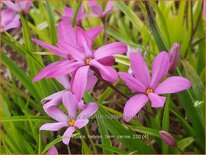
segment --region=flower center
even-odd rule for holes
[[[68,58],[69,60],[73,60],[73,58],[70,54]]]
[[[89,64],[92,59],[93,58],[87,58],[85,61],[85,62],[88,66]]]
[[[71,119],[69,120],[68,121],[68,125],[73,126],[74,126],[75,120],[76,119]]]
[[[150,88],[148,88],[145,93],[146,95],[150,95],[149,94],[154,92],[154,90]]]

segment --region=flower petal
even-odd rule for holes
[[[76,72],[76,74],[75,74],[73,83],[72,88],[73,92],[75,95],[78,101],[80,101],[82,98],[86,89],[86,87],[88,79],[89,66],[82,66],[84,67],[80,67]]]
[[[68,127],[68,129],[64,132],[63,136],[63,140],[62,140],[65,145],[68,145],[70,141],[72,135],[75,131],[75,128],[73,127]]]
[[[84,62],[82,61],[73,62],[68,60],[64,60],[67,62],[57,65],[59,66],[55,66],[55,68],[48,73],[45,77],[46,78],[54,78],[59,76],[66,75],[76,70],[83,65],[84,65]]]
[[[155,58],[153,61],[152,66],[152,78],[150,86],[151,88],[155,89],[160,80],[167,74],[169,69],[170,57],[168,53],[166,52],[160,52]]]
[[[65,122],[57,122],[55,123],[49,123],[43,124],[40,128],[40,130],[57,131],[60,130],[62,128],[67,126],[67,123]]]
[[[74,29],[70,23],[69,20],[66,19],[65,21],[64,19],[59,23],[58,28],[58,39],[59,41],[63,41],[68,44],[72,45],[76,45],[77,44],[76,37],[76,33]]]
[[[14,15],[16,16],[12,19],[13,20],[8,23],[6,23],[8,24],[3,27],[5,31],[6,30],[9,30],[10,29],[19,27],[21,24],[20,25],[19,15]]]
[[[116,54],[122,54],[127,52],[127,46],[124,44],[120,42],[113,42],[115,43],[111,43],[103,46],[97,49],[95,53],[94,52],[94,56],[97,60],[105,57],[112,56]]]
[[[172,76],[174,77],[170,77],[158,85],[156,89],[155,88],[155,93],[160,94],[176,93],[187,89],[191,87],[191,84],[189,80],[183,77],[177,76]]]
[[[105,15],[111,12],[112,10],[113,3],[116,1],[110,0],[109,0],[106,5],[106,7],[104,11],[104,15]]]
[[[170,57],[171,57],[170,61],[169,72],[171,74],[173,74],[176,69],[180,56],[180,45],[181,44],[175,43],[172,47],[169,52]]]
[[[85,126],[86,126],[89,121],[88,119],[77,119],[74,124],[74,126],[80,129]]]
[[[64,106],[67,110],[69,115],[69,119],[75,118],[76,116],[77,109],[78,107],[78,103],[74,95],[70,92],[66,92],[63,94],[62,101]]]
[[[56,62],[55,62],[48,65],[44,68],[34,77],[32,82],[35,82],[41,80],[41,79],[46,77],[46,75],[50,72],[52,72],[55,67],[64,63],[65,63],[65,60],[61,60]]]
[[[148,97],[146,95],[142,94],[137,94],[139,95],[132,96],[126,103],[124,107],[124,111],[123,112],[124,116],[124,120],[127,122],[128,122],[143,108],[146,104],[148,100]]]
[[[116,71],[116,70],[109,66],[106,66],[101,64],[97,61],[93,59],[93,60],[90,61],[90,65],[93,66],[98,69],[101,75],[104,80],[112,82],[116,82],[118,79],[118,75]]]
[[[85,32],[88,37],[90,38],[90,39],[92,43],[94,39],[102,32],[103,28],[104,27],[95,27],[91,29],[86,31],[87,32]]]
[[[40,40],[33,38],[32,41],[44,48],[45,48],[57,55],[64,58],[67,58],[69,53],[65,52],[64,50],[59,48],[55,46],[53,46]]]
[[[150,73],[146,63],[144,59],[140,53],[141,52],[136,52],[138,53],[131,53],[130,55],[130,59],[132,71],[136,79],[141,83],[143,83],[146,88],[148,88],[150,83]]]
[[[60,91],[46,97],[41,100],[41,103],[44,104],[49,101],[53,99],[58,98],[60,101],[62,97],[62,96],[65,91],[65,90],[61,91]],[[51,105],[53,106],[56,104]]]
[[[67,7],[65,7],[64,10],[64,15],[72,18],[74,14],[74,12],[71,8]]]
[[[44,105],[43,109],[44,107],[44,110],[49,116],[57,121],[62,122],[67,121],[67,119],[68,119],[66,114],[59,109],[57,108],[59,107],[53,106],[47,106],[45,107]],[[46,103],[49,104],[49,103],[50,102]]]
[[[98,60],[98,62],[99,62],[103,65],[107,66],[111,66],[114,65],[115,62],[115,58],[112,56],[107,56],[109,57],[105,57]]]
[[[120,77],[126,84],[130,89],[136,92],[140,92],[145,93],[146,89],[146,88],[143,84],[139,82],[130,74],[124,72],[120,72],[118,73]]]
[[[84,60],[86,58],[83,50],[81,49],[83,48],[81,48],[76,45],[72,45],[67,43],[62,40],[58,42],[57,45],[58,46],[68,51],[68,58],[70,55],[73,59],[78,60]]]
[[[154,108],[159,108],[163,107],[165,103],[166,97],[163,97],[158,95],[154,93],[150,93],[148,96],[151,102],[151,106]]]
[[[47,155],[58,155],[58,152],[55,146],[52,146],[48,151],[46,154]]]
[[[8,8],[13,10],[17,12],[19,11],[19,7],[14,3],[10,1],[2,1],[2,3],[6,5]]]
[[[76,30],[77,36],[77,40],[79,45],[83,48],[86,55],[86,57],[92,57],[91,43],[90,45],[91,42],[90,42],[88,37],[83,30],[79,27],[78,26]]]
[[[26,13],[28,12],[30,7],[31,7],[32,3],[33,3],[32,0],[30,1],[21,1],[17,2],[20,9],[21,10]]]
[[[93,71],[91,70],[89,70],[87,79],[87,83],[85,91],[87,91],[93,88],[95,85],[97,81],[97,77],[95,76]]]
[[[89,6],[92,12],[97,15],[100,16],[104,13],[103,12],[102,7],[95,1],[97,0],[91,0],[89,1],[88,2]]]
[[[98,105],[96,103],[92,102],[87,105],[86,106],[82,111],[77,117],[79,119],[87,119],[91,117],[98,109]]]
[[[59,76],[55,78],[66,90],[69,90],[70,88],[70,82],[68,76],[69,75],[62,75],[64,76]]]

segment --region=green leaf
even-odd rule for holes
[[[164,108],[163,116],[162,127],[163,130],[168,131],[169,129],[169,114],[170,100],[170,95],[167,95],[166,99],[167,98]],[[168,153],[168,148],[169,148],[167,144],[163,143],[162,144],[162,153]]]
[[[111,118],[111,119],[102,119],[107,127],[109,132],[121,141],[123,145],[125,145],[129,150],[130,151],[137,151],[139,153],[153,153],[154,151],[153,149],[146,144],[145,143],[143,140],[136,138],[135,137],[136,133],[132,131],[123,127],[121,123],[115,119],[113,119],[112,118],[110,114],[102,108],[100,106],[99,111],[101,113],[102,117],[109,118]],[[128,136],[128,140],[127,138],[121,138],[121,136]]]
[[[162,38],[164,37],[162,37],[158,27],[157,26],[155,19],[155,18],[149,5],[148,2],[145,2],[146,10],[147,10],[148,18],[150,25],[150,27],[152,31],[154,38],[159,49],[159,51],[167,51],[168,49],[168,48],[165,43],[163,39]]]
[[[15,65],[13,61],[8,58],[3,52],[2,55],[1,53],[3,63],[6,67],[10,69],[10,70],[15,76],[29,91],[35,98],[35,99],[39,100],[41,99],[38,94],[33,85],[32,82],[31,78],[26,75],[24,71]]]
[[[51,121],[51,119],[49,117],[45,116],[12,116],[10,117],[0,117],[0,122],[4,123],[9,122],[20,122],[24,121],[22,122],[29,121],[40,121],[44,122]]]
[[[107,149],[108,147],[112,148],[112,143],[109,137],[105,137],[108,136],[109,136],[109,134],[107,128],[104,127],[106,126],[103,120],[101,119],[96,119],[99,127],[99,131],[101,136],[101,143],[103,144],[99,145],[96,146],[107,146],[107,148],[102,147],[103,149],[103,153],[106,154],[112,154],[116,151],[113,151],[109,149]],[[101,115],[102,114],[98,111],[96,114],[97,117]]]
[[[49,23],[49,27],[51,36],[50,35],[51,39],[52,45],[56,45],[57,39],[57,31],[55,25],[55,17],[51,7],[50,2],[47,1],[46,3],[46,7],[48,18],[47,19]]]
[[[192,88],[197,100],[203,100],[204,89],[204,85],[202,81],[196,71],[192,66],[187,60],[182,60],[182,63],[186,72],[186,74],[187,78],[191,81],[192,85]]]
[[[182,150],[183,150],[194,142],[194,138],[192,137],[188,137],[186,138],[185,138],[177,142],[177,146]]]

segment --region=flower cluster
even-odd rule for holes
[[[98,105],[93,102],[85,105],[82,99],[84,92],[92,88],[96,84],[97,78],[94,73],[100,74],[103,79],[112,82],[117,82],[118,78],[118,72],[111,66],[115,63],[114,54],[122,54],[127,52],[127,47],[125,44],[118,42],[111,43],[103,46],[97,49],[96,50],[92,49],[92,44],[97,35],[100,34],[103,29],[102,27],[96,27],[89,30],[85,31],[80,27],[76,27],[76,30],[71,24],[71,20],[74,12],[69,8],[65,8],[65,13],[62,17],[60,22],[58,25],[58,41],[56,46],[53,46],[35,38],[31,39],[36,43],[52,52],[56,55],[62,58],[62,59],[47,66],[33,79],[33,82],[37,81],[43,78],[55,78],[58,82],[62,84],[65,90],[55,93],[47,97],[42,100],[44,111],[52,118],[58,122],[54,123],[47,123],[41,126],[39,130],[44,130],[57,131],[62,128],[67,127],[67,128],[63,135],[63,143],[67,145],[69,144],[70,138],[77,128],[80,129],[86,125],[90,121],[88,120],[98,109]],[[79,12],[77,16],[76,24],[78,25],[79,23],[85,16],[83,12],[83,7],[81,6]],[[67,115],[58,107],[62,103],[67,112]]]
[[[43,69],[34,77],[33,82],[39,81],[44,78],[54,78],[66,89],[55,93],[41,100],[45,112],[52,118],[58,122],[52,123],[47,123],[41,126],[40,130],[58,131],[63,128],[67,128],[63,135],[63,143],[67,145],[69,144],[72,134],[78,129],[80,129],[87,125],[89,119],[98,109],[98,104],[93,102],[86,104],[84,104],[83,96],[85,92],[94,87],[97,81],[97,78],[101,78],[103,81],[112,82],[118,82],[118,75],[135,94],[125,104],[123,113],[125,122],[129,122],[150,100],[152,108],[159,108],[163,107],[166,99],[166,97],[160,95],[180,92],[191,87],[190,83],[186,78],[178,76],[172,76],[163,81],[163,78],[167,75],[169,76],[173,74],[178,63],[180,48],[180,44],[174,44],[174,45],[169,52],[160,52],[154,59],[152,66],[152,76],[150,76],[150,71],[142,55],[138,52],[132,52],[129,54],[132,73],[118,72],[112,67],[115,61],[114,55],[118,54],[124,54],[129,51],[127,45],[120,42],[114,42],[102,46],[97,49],[93,49],[92,46],[94,39],[102,32],[103,28],[101,27],[96,27],[86,31],[79,26],[83,18],[89,16],[84,13],[84,8],[81,4],[76,20],[76,28],[71,25],[74,12],[71,8],[65,8],[64,13],[58,25],[58,41],[56,46],[51,45],[40,40],[33,38],[33,42],[50,51],[62,59],[50,64]],[[93,13],[97,16],[102,18],[112,11],[112,6],[113,2],[108,2],[104,12],[96,1],[89,1],[89,5]],[[60,109],[59,105],[63,105],[64,110]],[[56,152],[55,148],[52,149]],[[65,109],[66,113],[63,112]]]

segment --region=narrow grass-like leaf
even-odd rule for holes
[[[125,151],[117,148],[115,147],[110,146],[102,144],[96,144],[97,146],[104,149],[110,151],[108,152],[113,152],[119,154],[127,154],[129,153]]]

